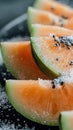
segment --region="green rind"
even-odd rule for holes
[[[14,68],[15,67],[13,67],[9,64],[9,60],[6,59],[8,59],[7,56],[8,58],[8,53],[5,48],[4,43],[2,43],[1,46],[1,52],[4,63],[6,66],[6,67],[11,73],[15,78],[18,78],[18,76],[15,71]]]
[[[60,130],[63,130],[62,125],[62,115],[60,114],[59,118],[59,122]]]
[[[32,18],[31,14],[31,7],[28,7],[27,14],[27,20],[29,32],[31,33],[31,18]],[[31,17],[30,17],[30,16],[31,16]]]
[[[60,116],[59,117],[59,122],[60,130],[72,130],[73,129],[73,125],[72,127],[73,123],[70,127],[70,125],[68,125],[70,121],[69,120],[70,116],[69,113],[70,113],[72,117],[73,114],[73,110],[71,114],[71,111],[64,111],[66,112],[61,112]],[[72,119],[73,121],[73,118]]]
[[[36,33],[39,32],[39,27],[42,25],[43,26],[47,26],[48,28],[48,25],[39,24],[32,24],[31,27],[31,37],[36,37],[40,36]],[[48,35],[48,34],[47,33],[47,35]]]
[[[36,0],[34,4],[33,5],[34,8],[38,8],[42,0]]]
[[[62,114],[60,119],[61,121],[60,125],[61,124],[60,128],[62,129],[60,130],[66,130],[68,129],[64,129],[65,124],[65,120],[67,120],[63,118],[65,118]]]
[[[35,46],[34,38],[32,36],[31,39],[31,43],[32,53],[35,60],[35,61],[43,72],[51,79],[53,79],[59,77],[60,75],[50,64],[48,65],[43,63],[42,58],[37,52],[38,51]],[[37,42],[37,44],[38,44],[38,43]]]
[[[31,27],[31,37],[35,36],[35,34],[36,30],[34,26],[36,24],[32,24]]]
[[[54,126],[58,126],[58,122],[54,122],[54,120],[51,124],[51,122],[45,122],[41,120],[43,119],[35,118],[37,117],[33,118],[31,113],[27,112],[27,107],[24,112],[22,107],[21,109],[21,102],[19,106],[17,102],[18,101],[15,101],[12,89],[12,85],[13,81],[11,80],[7,80],[6,82],[6,86],[5,84],[6,91],[9,101],[16,110],[18,112],[25,117],[30,120],[37,123],[44,125]],[[29,98],[29,100],[30,100],[30,99]]]
[[[35,12],[35,10],[38,10],[33,8],[33,7],[28,7],[27,14],[27,16],[28,28],[31,35],[32,31],[33,27],[32,29],[32,24],[37,24],[34,22],[36,22],[34,18]]]
[[[36,15],[36,11],[37,13],[39,16],[40,9],[38,13],[37,10],[38,12],[38,10],[32,7],[28,7],[27,14],[27,18],[28,28],[30,32],[31,35],[32,31],[32,24],[38,24],[40,23],[36,23],[36,18],[35,20],[36,16],[34,15]],[[44,12],[43,10],[42,13]],[[47,14],[47,16],[48,16],[48,15]]]
[[[8,98],[9,101],[16,110],[18,112],[22,115],[24,116],[25,114],[25,117],[29,117],[30,120],[31,120],[31,116],[30,118],[29,116],[28,113],[24,112],[26,111],[23,112],[23,111],[20,106],[21,105],[16,104],[18,103],[14,101],[16,100],[13,100],[12,95],[13,97],[12,92],[13,92],[11,86],[12,88],[12,85],[11,80],[7,80],[6,82],[5,89],[6,87],[6,91]]]

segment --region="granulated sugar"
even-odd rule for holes
[[[16,129],[14,124],[6,123],[8,124],[6,124],[2,122],[0,126],[0,130],[35,130],[35,127],[31,128],[30,129],[26,123],[25,126],[25,127],[18,129],[16,126]]]
[[[6,104],[8,102],[6,94],[4,91],[4,87],[3,89],[0,85],[0,106],[2,106]],[[5,105],[5,107],[6,107],[6,106]]]
[[[20,115],[17,113],[16,112],[13,107],[9,104],[6,93],[3,87],[0,85],[0,130],[35,130],[35,127],[29,128],[29,126],[27,125],[25,120],[23,118],[23,122],[22,122],[24,126],[23,126],[18,122],[21,122]],[[17,125],[15,125],[15,120],[17,123]],[[11,120],[9,119],[12,118]],[[10,115],[11,114],[13,115]]]

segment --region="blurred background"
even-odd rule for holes
[[[28,6],[31,6],[34,2],[36,0],[0,0],[0,41],[7,40],[7,39],[21,35],[21,37],[25,37],[24,36],[26,37],[26,35],[29,36],[29,32],[27,26],[27,22],[26,18],[27,19],[25,15],[24,15],[27,11]],[[73,6],[73,0],[57,0],[63,3],[67,4],[71,6]]]
[[[26,12],[27,8],[28,5],[32,5],[32,4],[34,0],[0,0],[0,28],[1,28],[10,21],[23,14]]]
[[[0,0],[0,29],[6,24],[10,21],[23,14],[27,11],[27,6],[29,5],[33,5],[31,4],[35,1],[33,0]],[[67,4],[71,5],[72,7],[73,3],[73,0],[60,0],[58,1],[65,2]]]
[[[27,11],[27,9],[29,5],[31,6],[33,4],[34,0],[0,0],[0,41],[5,41],[14,37],[16,37],[20,35],[22,37],[26,37],[27,34],[27,36],[29,35],[28,32],[27,24],[25,14]]]

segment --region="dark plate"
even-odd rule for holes
[[[55,127],[49,126],[44,126],[37,123],[35,123],[27,119],[22,116],[17,112],[16,111],[11,105],[8,100],[6,95],[4,86],[5,84],[5,80],[7,79],[14,78],[8,71],[5,67],[5,65],[3,63],[0,63],[0,85],[1,83],[0,88],[0,130],[56,130],[54,129],[59,130],[59,128],[54,126]],[[4,27],[1,29],[0,34],[0,41],[15,40],[17,40],[28,39],[30,35],[29,34],[28,28],[27,25],[27,16],[28,15],[24,14],[23,15],[15,19],[9,23]],[[62,0],[60,1],[63,2],[67,4],[72,6],[72,3],[73,1],[69,0],[64,1]],[[30,4],[27,3],[32,3],[32,0],[31,2],[26,2],[25,8],[26,7]],[[0,61],[1,62],[1,58]]]

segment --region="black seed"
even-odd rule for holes
[[[70,47],[68,45],[67,48],[68,49],[70,50]]]
[[[60,59],[56,58],[56,62],[57,61]]]
[[[55,86],[55,83],[56,82],[52,81],[52,87],[53,89],[57,86]]]
[[[51,35],[54,37],[52,38],[55,38],[55,34]]]
[[[59,37],[58,37],[54,35],[53,37],[55,41],[56,41],[59,45],[60,41]]]
[[[60,78],[56,79],[55,79],[51,82],[52,84],[52,88],[55,89],[57,85],[63,85],[64,83],[64,81]]]
[[[66,16],[60,16],[64,19],[68,19],[68,17]]]
[[[52,5],[51,10],[55,10],[55,7],[53,6]]]
[[[73,47],[73,37],[71,36],[63,36],[61,37],[60,38],[60,42],[66,46],[67,46],[67,47],[69,50],[72,45]]]
[[[58,47],[60,46],[60,43],[58,43],[54,44]]]
[[[54,83],[52,86],[53,90],[55,87]]]
[[[65,83],[62,81],[61,80],[60,85],[63,85]]]
[[[55,42],[56,42],[55,45],[56,46],[58,47],[62,44],[63,47],[68,47],[66,48],[70,50],[70,47],[73,46],[73,36],[63,36],[59,37],[53,34],[52,37],[53,37]]]
[[[71,60],[70,63],[70,65],[73,65],[73,60]]]

